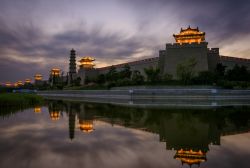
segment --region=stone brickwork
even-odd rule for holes
[[[234,57],[224,56],[220,56],[220,63],[221,63],[226,66],[226,69],[232,69],[236,64],[240,66],[244,66],[247,67],[248,70],[250,70],[250,59],[240,58]]]
[[[154,58],[150,58],[137,61],[132,62],[128,62],[123,64],[112,65],[116,68],[117,71],[121,71],[123,67],[127,64],[130,66],[131,70],[132,71],[136,70],[140,71],[141,74],[145,76],[144,69],[144,68],[148,68],[151,67],[156,68],[158,67],[159,57],[152,57]],[[108,67],[97,68],[97,70],[99,73],[100,74],[105,74],[110,70],[111,66],[106,66]]]
[[[166,44],[166,50],[163,50],[159,52],[159,65],[161,72],[161,74],[171,74],[175,78],[177,77],[176,73],[177,65],[189,59],[193,58],[197,61],[197,65],[195,66],[195,70],[196,72],[209,70],[208,61],[207,56],[208,58],[208,51],[207,47],[208,43],[207,42],[203,42],[201,43],[193,43],[189,44],[189,43],[182,44],[176,43],[172,44],[170,43]]]

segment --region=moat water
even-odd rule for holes
[[[103,104],[82,103],[62,101],[48,101],[46,105],[17,111],[6,109],[1,109],[0,116],[0,167],[3,168],[70,168],[82,167],[87,168],[95,168],[99,167],[106,168],[170,168],[189,167],[230,168],[232,167],[249,168],[250,164],[249,160],[250,156],[250,107],[229,107],[214,109],[182,109],[148,108],[136,108]]]

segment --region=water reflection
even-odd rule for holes
[[[36,106],[35,108],[34,106],[34,112],[37,113],[41,113],[41,107],[40,106]]]
[[[69,130],[69,138],[73,140],[75,135],[75,124],[83,133],[89,133],[95,130],[94,127],[94,120],[103,121],[112,125],[112,126],[117,125],[141,130],[158,134],[160,142],[166,142],[166,150],[175,150],[176,152],[173,159],[180,160],[182,164],[186,164],[191,166],[195,164],[199,166],[203,162],[207,161],[206,155],[209,150],[209,145],[220,145],[220,137],[224,135],[231,135],[239,133],[249,132],[250,128],[250,114],[247,107],[239,108],[225,108],[205,110],[197,110],[193,109],[185,110],[171,109],[173,110],[153,109],[147,109],[123,107],[109,105],[74,103],[59,101],[49,101],[49,112],[52,120],[59,119],[59,111],[65,111],[69,117],[68,116]],[[76,125],[76,117],[78,122]]]
[[[138,108],[123,107],[119,106],[104,104],[95,104],[60,101],[49,101],[47,104],[48,110],[47,114],[44,109],[42,114],[46,115],[53,122],[49,122],[55,127],[47,129],[52,131],[52,128],[56,131],[57,124],[61,122],[64,126],[66,121],[68,125],[63,131],[68,131],[66,136],[73,142],[79,143],[76,137],[87,136],[93,136],[98,140],[98,136],[94,133],[100,131],[104,134],[106,127],[102,131],[99,123],[99,127],[95,128],[98,122],[109,124],[111,128],[130,128],[133,130],[138,130],[141,132],[157,135],[159,138],[159,142],[164,143],[166,151],[173,152],[171,159],[174,160],[180,164],[192,166],[199,166],[209,162],[209,156],[210,151],[213,146],[221,146],[221,136],[224,136],[250,132],[250,117],[249,108],[245,107],[237,108],[232,107],[228,108],[210,109],[160,109]],[[41,112],[41,107],[34,107],[34,113]],[[94,145],[97,149],[100,145],[104,145],[101,140]],[[136,142],[129,142],[125,148]],[[114,145],[117,150],[116,144],[110,144],[109,149]],[[34,117],[41,117],[41,115],[37,115]],[[130,139],[131,134],[126,137]],[[77,148],[74,148],[76,154]],[[61,137],[57,139],[63,139]]]

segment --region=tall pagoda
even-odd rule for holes
[[[176,41],[176,43],[181,43],[179,44],[186,43],[190,43],[188,44],[194,43],[198,43],[205,42],[205,32],[201,32],[198,27],[196,28],[191,28],[190,26],[186,29],[182,29],[181,27],[181,30],[179,34],[175,34],[173,35]]]

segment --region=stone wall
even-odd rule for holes
[[[157,68],[158,66],[159,57],[152,57],[154,58],[150,58],[137,61],[125,63],[123,64],[112,65],[116,68],[117,71],[121,71],[126,64],[130,65],[131,71],[137,70],[141,72],[141,74],[145,76],[144,69],[145,68],[154,67],[152,68]],[[101,74],[105,74],[110,70],[111,66],[106,66],[108,67],[98,68],[97,69],[100,75]]]
[[[240,58],[234,57],[224,56],[220,56],[220,63],[221,63],[226,66],[226,69],[232,69],[236,64],[240,66],[246,66],[249,71],[250,69],[250,59]]]
[[[207,42],[203,42],[199,44],[198,43],[186,44],[180,44],[176,43],[172,44],[166,44],[166,50],[160,51],[159,56],[159,66],[161,69],[161,73],[163,74],[168,73],[166,74],[171,74],[175,78],[177,77],[176,73],[177,65],[184,62],[185,61],[192,58],[195,58],[197,62],[195,69],[196,72],[203,71],[207,71],[208,69],[208,63],[207,54],[208,56]]]

